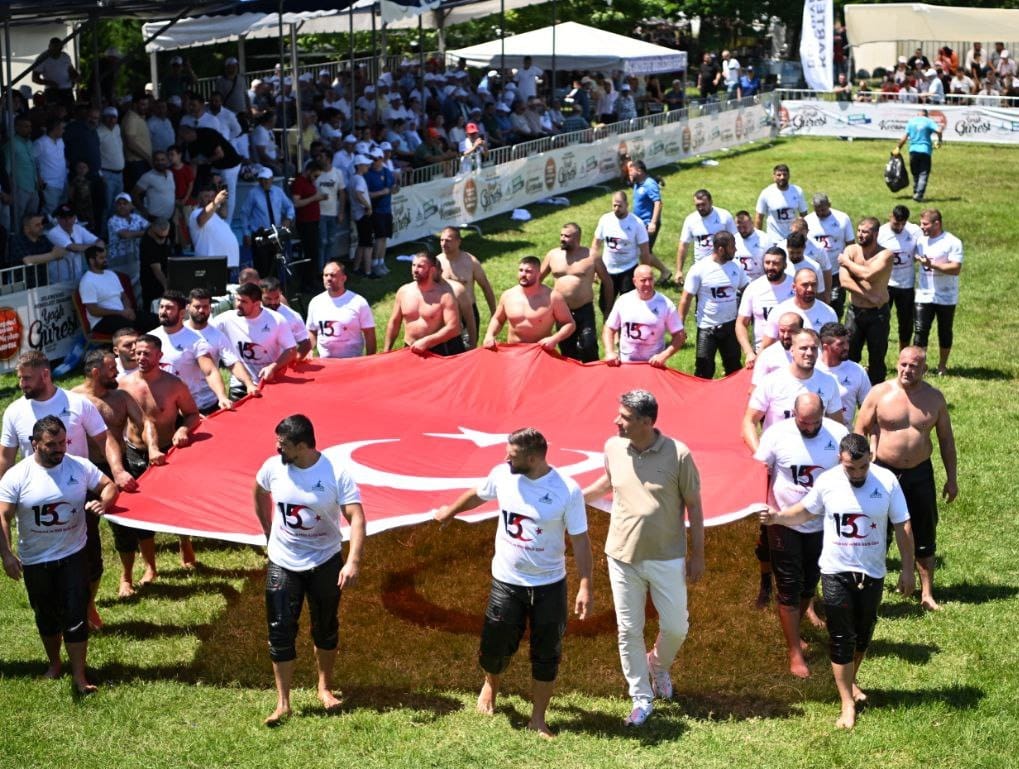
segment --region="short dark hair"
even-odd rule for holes
[[[431,264],[433,268],[439,267],[439,261],[436,255],[432,254],[427,251],[419,251],[413,256],[416,258],[420,257],[425,259]]]
[[[268,276],[260,280],[259,285],[263,294],[275,291],[280,290],[281,286],[279,279],[274,276]]]
[[[162,351],[162,341],[159,337],[148,333],[139,335],[136,343],[146,343],[151,345]]]
[[[789,174],[790,170],[787,164],[782,163],[780,164],[776,164],[773,168],[773,172],[783,171]]]
[[[262,297],[262,290],[259,285],[252,283],[243,283],[236,290],[237,295],[245,297],[254,301],[261,301]]]
[[[111,341],[115,346],[124,336],[138,336],[138,332],[132,327],[123,327],[114,332]]]
[[[899,222],[909,221],[910,211],[905,205],[900,205],[895,206],[892,210],[891,214],[894,219]]]
[[[195,300],[212,300],[212,293],[207,289],[203,287],[197,287],[190,290],[188,297],[188,303]]]
[[[295,445],[302,443],[312,449],[316,448],[314,429],[311,420],[302,414],[294,414],[283,419],[275,426],[275,433],[278,437]]]
[[[787,245],[795,248],[805,248],[806,244],[806,236],[801,232],[793,231],[788,234],[786,241]]]
[[[701,188],[694,192],[693,197],[696,199],[705,199],[709,202],[714,202],[711,193],[707,189]]]
[[[849,433],[841,439],[839,446],[839,450],[840,454],[848,454],[853,461],[858,460],[871,453],[869,440],[864,436],[857,433]]]
[[[45,434],[57,435],[61,432],[66,432],[66,427],[60,418],[54,415],[48,415],[37,420],[33,426],[31,441],[36,442],[41,441]]]
[[[819,336],[822,344],[828,344],[838,338],[844,338],[849,336],[848,330],[842,323],[836,322],[829,322],[822,325],[819,331]]]
[[[16,368],[50,369],[50,363],[48,358],[41,351],[35,350],[23,352],[17,359]]]
[[[543,458],[547,452],[547,442],[544,436],[535,428],[528,427],[516,430],[507,436],[507,443],[512,446],[516,447],[523,452],[530,455],[539,455]]]
[[[727,247],[730,245],[735,246],[735,237],[727,231],[722,230],[714,234],[713,239],[713,248],[717,249],[721,246]]]
[[[520,265],[527,265],[535,268],[536,269],[540,269],[541,265],[541,260],[537,257],[533,255],[528,255],[521,258],[519,262]]]
[[[769,254],[773,254],[778,255],[782,257],[783,261],[787,261],[788,257],[785,250],[778,246],[772,246],[765,251],[765,255]]]
[[[92,245],[87,247],[84,253],[86,260],[89,261],[95,259],[100,252],[104,252],[106,251],[105,247],[101,247],[96,245]]]
[[[187,302],[187,301],[183,293],[177,290],[169,289],[164,291],[161,297],[161,301],[168,301],[177,305],[178,309],[183,310]]]
[[[84,359],[83,366],[83,370],[87,377],[93,369],[101,367],[106,357],[114,355],[111,350],[103,348],[98,348],[88,352]]]

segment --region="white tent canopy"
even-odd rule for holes
[[[243,40],[278,36],[279,23],[278,14],[243,13],[235,15],[204,16],[181,19],[146,45],[146,52],[153,53]],[[420,15],[421,24],[424,29],[446,28],[459,23],[497,13],[503,8],[508,11],[544,2],[548,0],[470,0],[426,11]],[[283,14],[283,26],[298,25],[299,34],[330,33],[348,33],[351,27],[350,8],[342,10]],[[377,0],[360,0],[353,5],[353,28],[356,33],[373,30],[372,16],[377,9]],[[386,25],[387,29],[417,29],[418,16],[410,16]],[[167,20],[143,24],[143,35],[147,38],[165,26]],[[375,28],[382,29],[382,19],[376,15]]]
[[[943,43],[947,41],[983,41],[991,36],[996,40],[1019,41],[1019,10],[935,6],[921,3],[895,3],[878,5],[848,5],[844,8],[846,27],[850,44],[854,47],[873,43],[916,40]]]
[[[687,65],[686,53],[572,22],[565,22],[555,26],[555,57],[557,69],[621,70],[628,74],[645,75],[685,70]],[[534,65],[546,69],[552,69],[553,27],[544,28],[504,38],[506,66],[522,66],[523,56],[531,56]],[[482,68],[499,66],[503,52],[503,41],[495,40],[483,44],[447,52],[447,60],[466,59],[468,65]]]

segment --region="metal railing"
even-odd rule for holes
[[[905,104],[926,104],[932,106],[981,106],[1015,108],[1019,107],[1019,97],[970,94],[946,94],[943,102],[935,103],[923,99],[927,94],[884,94],[878,89],[869,92],[866,102],[877,104],[883,103],[900,105]],[[806,89],[779,89],[775,92],[784,100],[821,101],[838,102],[835,92]],[[854,87],[852,102],[864,101],[858,97],[858,92]]]

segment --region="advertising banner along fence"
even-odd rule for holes
[[[765,471],[741,443],[740,425],[749,385],[749,372],[743,371],[723,380],[707,381],[645,364],[582,364],[548,353],[535,345],[509,345],[494,350],[478,349],[450,358],[416,354],[408,350],[347,360],[314,360],[287,374],[282,382],[264,387],[263,397],[246,399],[234,412],[220,412],[202,423],[191,446],[170,452],[166,466],[150,468],[140,479],[140,492],[121,495],[114,520],[137,527],[254,544],[265,542],[253,509],[252,492],[256,470],[275,450],[274,425],[297,411],[313,420],[319,450],[334,447],[361,490],[370,533],[429,520],[436,508],[481,482],[493,466],[505,460],[505,435],[526,425],[539,429],[549,441],[549,463],[585,486],[603,473],[602,445],[616,430],[613,423],[621,393],[640,386],[654,393],[660,403],[659,429],[689,445],[701,473],[706,523],[717,526],[752,512],[766,496]],[[497,513],[490,503],[468,518],[474,521]]]

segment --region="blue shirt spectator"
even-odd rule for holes
[[[274,224],[278,227],[291,223],[295,217],[295,210],[292,202],[280,188],[272,185],[271,171],[264,169],[259,176],[259,187],[250,191],[242,206],[241,217],[245,239],[249,237],[258,230],[267,229]],[[272,216],[270,219],[269,208],[271,203]],[[266,179],[263,175],[267,170],[269,175]]]

